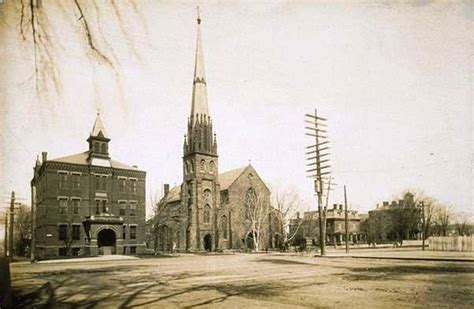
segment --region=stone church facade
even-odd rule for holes
[[[280,235],[281,227],[276,221],[276,216],[272,215],[270,204],[270,191],[251,165],[221,174],[219,172],[219,166],[216,135],[214,134],[212,120],[208,110],[206,77],[205,77],[200,25],[202,20],[198,17],[198,26],[191,111],[183,146],[183,184],[170,190],[165,185],[165,196],[161,202],[164,208],[154,223],[157,236],[155,246],[158,251],[210,251],[247,248],[252,249],[258,244],[259,249],[274,247],[275,235]],[[266,208],[259,214],[259,218],[255,218],[256,212],[249,213],[249,193],[254,196],[254,200],[259,202],[257,206]]]

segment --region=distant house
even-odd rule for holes
[[[407,193],[403,199],[391,201],[384,201],[381,205],[377,205],[375,209],[369,211],[367,220],[365,220],[362,227],[369,243],[388,243],[401,242],[404,240],[412,240],[421,239],[421,209],[415,205],[413,194]]]
[[[298,214],[296,218],[290,220],[290,235],[294,235],[292,243],[294,245],[299,245],[303,244],[310,245],[318,245],[319,241],[319,215],[318,211],[312,211],[308,212],[306,211],[301,219]],[[341,245],[345,243],[346,236],[345,229],[345,214],[343,209],[343,205],[334,204],[332,208],[327,210],[326,221],[326,244],[331,245]],[[361,243],[365,242],[365,236],[361,229],[361,222],[364,216],[353,210],[348,210],[348,220],[349,242],[352,244]]]
[[[31,181],[34,228],[34,252],[37,259],[68,255],[127,254],[141,253],[144,249],[145,219],[145,182],[146,172],[135,167],[111,159],[109,155],[109,140],[99,113],[88,140],[90,150],[77,154],[48,160],[47,153],[43,152],[42,161],[37,159],[34,169],[34,176]]]

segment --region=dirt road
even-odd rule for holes
[[[362,308],[415,307],[434,308],[439,307],[474,308],[474,263],[431,261],[406,261],[345,258],[321,258],[284,254],[237,254],[208,256],[190,255],[175,257],[117,261],[37,264],[12,264],[12,278],[17,307],[39,305],[46,305],[50,307],[96,306],[102,308],[133,307],[137,306],[169,308],[178,307],[271,308],[320,307],[349,307]]]

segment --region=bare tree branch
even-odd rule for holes
[[[90,28],[87,19],[84,14],[81,6],[78,1],[79,0],[74,0],[74,2],[79,12],[80,16],[78,20],[82,21],[83,26],[85,31],[89,47],[98,58],[105,63],[114,68],[113,64],[108,57],[105,56],[96,46],[94,42]]]

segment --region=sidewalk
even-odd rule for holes
[[[333,258],[348,258],[346,257],[354,258],[381,259],[408,260],[437,261],[466,262],[474,262],[474,252],[465,252],[443,251],[431,251],[427,250],[423,251],[419,248],[415,249],[411,248],[397,248],[383,249],[350,250],[347,255],[344,250],[328,250],[326,257]]]
[[[91,257],[80,258],[64,259],[47,260],[36,262],[40,264],[62,263],[75,263],[86,262],[84,263],[91,262],[114,261],[121,260],[135,260],[140,258],[134,256],[116,255],[103,255],[105,256]]]

